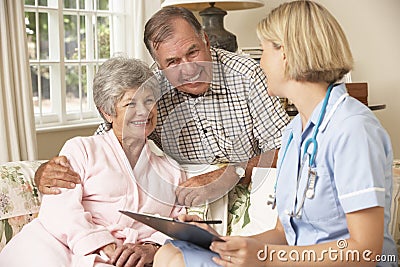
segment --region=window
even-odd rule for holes
[[[32,81],[35,121],[38,129],[49,126],[71,125],[101,121],[92,98],[92,81],[99,65],[116,52],[125,52],[123,30],[124,16],[123,10],[124,0],[25,0],[25,20]]]

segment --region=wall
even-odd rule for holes
[[[43,159],[49,159],[57,155],[66,141],[71,138],[77,136],[89,136],[93,134],[99,125],[91,126],[80,127],[72,129],[63,129],[61,128],[56,130],[50,131],[43,131],[37,132],[38,159],[42,160]]]
[[[395,158],[400,158],[400,72],[399,64],[400,60],[400,0],[394,0],[334,0],[316,0],[327,8],[337,19],[342,26],[348,38],[355,61],[355,67],[351,75],[353,82],[362,81],[368,82],[369,88],[369,103],[374,104],[383,103],[387,105],[387,109],[374,112],[390,135],[393,146]],[[259,45],[255,30],[257,23],[273,8],[286,1],[280,0],[265,0],[265,6],[257,9],[240,11],[230,11],[225,18],[225,28],[235,34],[238,39],[239,47],[253,47]]]

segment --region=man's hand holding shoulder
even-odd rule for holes
[[[64,188],[71,189],[81,182],[79,174],[78,174],[72,170],[68,160],[65,156],[58,156],[53,158],[49,161],[41,165],[36,172],[34,177],[35,183],[39,190],[43,194],[57,194],[61,193],[60,188]]]

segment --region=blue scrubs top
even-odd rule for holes
[[[388,231],[388,226],[390,219],[390,213],[392,186],[392,150],[390,138],[375,116],[364,104],[349,96],[340,101],[330,120],[327,115],[341,96],[347,92],[344,83],[333,87],[328,103],[323,123],[317,135],[318,149],[313,170],[317,171],[314,197],[310,199],[306,198],[301,213],[301,218],[292,218],[286,214],[293,211],[301,203],[307,182],[308,164],[307,159],[299,184],[297,182],[298,172],[300,168],[304,147],[306,140],[311,137],[322,106],[322,101],[315,109],[303,132],[300,116],[298,114],[287,127],[283,137],[283,141],[278,160],[278,176],[276,198],[279,218],[285,230],[288,245],[308,245],[349,238],[345,214],[352,212],[377,206],[384,206],[384,243],[383,254],[392,255],[397,255],[394,242]],[[312,152],[312,144],[307,151]],[[289,141],[291,133],[294,137]]]

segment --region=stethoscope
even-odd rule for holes
[[[320,129],[324,129],[329,120],[333,114],[336,110],[338,106],[348,95],[348,93],[345,93],[340,97],[338,99],[327,116],[325,122],[324,119],[328,102],[332,89],[335,85],[333,83],[328,86],[326,94],[324,98],[320,113],[315,127],[313,132],[312,137],[306,140],[302,157],[300,169],[297,176],[296,195],[297,195],[298,190],[305,163],[308,157],[308,163],[307,186],[305,187],[301,201],[297,208],[295,206],[293,211],[289,212],[289,211],[286,212],[290,217],[301,218],[301,212],[303,208],[304,204],[306,198],[311,199],[315,196],[315,186],[317,178],[317,174],[315,166],[315,159],[317,152],[318,147],[318,143],[316,138],[318,133]],[[276,206],[276,189],[278,180],[280,173],[281,168],[290,144],[293,138],[293,133],[291,132],[289,136],[287,144],[284,151],[278,172],[274,187],[274,193],[269,196],[270,200],[268,200],[267,204],[272,206],[273,210]],[[311,154],[307,152],[311,144],[312,148]],[[311,168],[314,167],[314,170]]]

